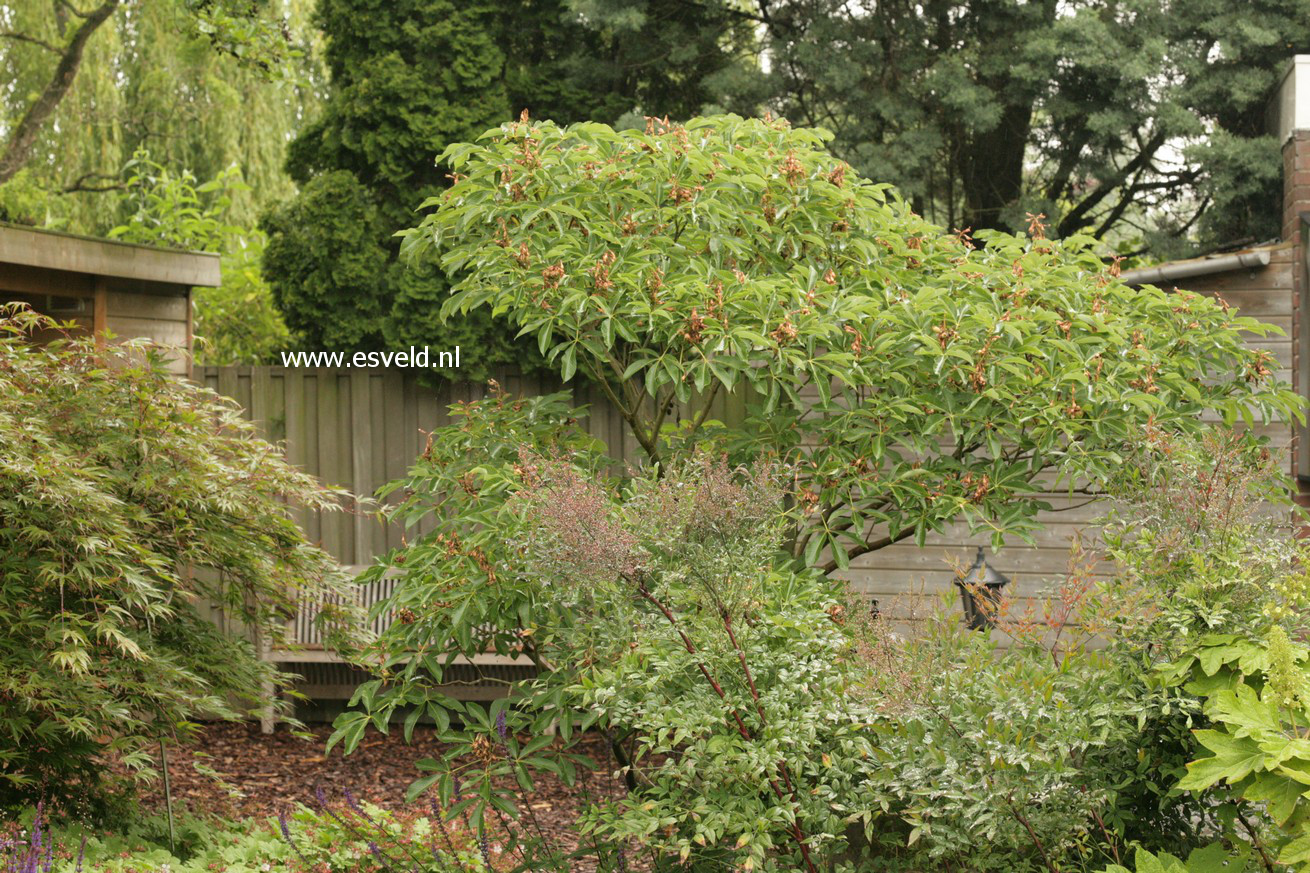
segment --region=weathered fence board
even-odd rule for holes
[[[425,446],[428,432],[451,422],[448,406],[485,397],[486,386],[464,383],[423,386],[415,374],[383,369],[301,369],[272,366],[198,367],[196,381],[238,402],[266,438],[283,444],[288,461],[329,483],[366,498],[387,482],[400,478]],[[355,504],[342,513],[311,513],[297,508],[295,517],[309,536],[345,564],[364,564],[400,545],[403,530],[397,525],[385,525]],[[610,452],[621,464],[641,464],[640,452],[618,413],[603,399],[584,387],[573,390],[576,403],[588,406],[589,414],[583,422],[589,433],[610,447]],[[560,389],[543,379],[502,374],[501,382],[511,393],[533,395]],[[716,416],[728,414],[729,404],[716,400]]]

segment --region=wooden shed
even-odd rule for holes
[[[0,223],[0,300],[25,302],[35,310],[60,320],[74,322],[83,330],[118,340],[144,338],[170,349],[170,368],[181,376],[191,374],[192,326],[191,288],[198,286],[217,287],[220,283],[220,260],[217,255],[159,248]]]

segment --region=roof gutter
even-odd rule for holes
[[[1120,276],[1122,282],[1131,285],[1151,285],[1175,284],[1178,280],[1239,269],[1265,267],[1271,262],[1270,250],[1262,249],[1206,258],[1162,264],[1158,266],[1127,271]]]

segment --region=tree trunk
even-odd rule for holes
[[[1004,212],[1019,202],[1023,192],[1023,162],[1031,131],[1032,103],[1007,105],[996,126],[990,130],[967,136],[958,156],[958,174],[963,192],[963,215],[961,225],[976,231],[986,229],[1015,230],[1014,222],[1005,220]]]
[[[8,181],[30,160],[40,130],[70,89],[80,67],[86,43],[93,34],[113,13],[119,5],[120,0],[104,0],[101,5],[83,16],[62,54],[49,82],[17,124],[0,160],[0,185]]]

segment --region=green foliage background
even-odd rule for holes
[[[93,33],[71,88],[42,129],[31,161],[0,189],[0,220],[104,236],[119,228],[119,237],[140,243],[223,253],[224,286],[193,292],[200,363],[267,363],[290,339],[261,277],[262,238],[254,229],[259,214],[269,204],[291,196],[296,188],[283,166],[286,143],[317,106],[322,79],[313,44],[319,39],[309,23],[312,0],[249,5],[164,0],[124,5]],[[0,145],[51,75],[58,58],[44,47],[25,39],[0,39],[0,78],[11,86],[0,90]],[[80,20],[59,4],[23,1],[5,4],[4,30],[60,47],[63,31]],[[276,42],[278,69],[268,70],[267,40]]]
[[[274,77],[214,47],[214,40],[198,30],[194,3],[181,0],[127,4],[93,34],[72,87],[44,129],[34,159],[0,191],[0,220],[51,225],[79,233],[103,234],[121,221],[117,190],[71,190],[79,185],[92,189],[120,184],[120,170],[141,147],[176,174],[185,171],[207,181],[236,164],[249,188],[233,195],[229,222],[252,227],[264,206],[290,196],[295,189],[283,166],[286,142],[316,109],[322,78],[315,65],[313,43],[319,38],[308,22],[313,0],[291,0],[257,8],[257,14],[283,18],[291,42],[303,56],[287,59],[286,76]],[[51,75],[55,57],[28,41],[0,40],[0,80],[11,85],[0,90],[0,141],[4,140],[27,103]],[[59,29],[69,16],[43,0],[19,0],[6,4],[5,29],[59,43]]]
[[[122,223],[109,231],[109,237],[135,243],[222,254],[222,286],[192,289],[196,362],[209,365],[272,362],[277,351],[290,343],[290,335],[262,277],[261,266],[266,239],[262,233],[229,223],[234,198],[250,190],[234,165],[203,184],[186,171],[178,174],[152,160],[148,153],[140,149],[126,165],[124,207],[132,209]]]
[[[1076,0],[930,0],[924,3],[827,0],[720,2],[715,5],[757,21],[758,47],[770,60],[757,80],[725,82],[727,93],[750,94],[795,123],[833,130],[835,153],[872,178],[896,184],[924,216],[949,227],[1020,229],[1026,212],[1045,212],[1059,237],[1086,231],[1126,249],[1168,258],[1194,249],[1278,237],[1279,145],[1266,131],[1266,106],[1291,55],[1310,50],[1310,4],[1302,0],[1255,0],[1238,4],[1214,0]],[[633,10],[630,0],[598,0],[596,5]]]
[[[324,58],[331,77],[330,94],[320,115],[290,144],[287,168],[303,188],[299,196],[271,211],[263,223],[271,238],[265,272],[289,324],[307,348],[363,350],[419,344],[461,345],[467,364],[459,376],[479,380],[501,365],[540,366],[540,358],[484,312],[445,322],[438,316],[448,283],[432,259],[402,266],[394,233],[413,224],[420,204],[446,187],[448,171],[433,160],[450,142],[470,139],[526,110],[566,121],[623,116],[647,99],[673,113],[693,114],[710,95],[704,79],[729,62],[718,42],[727,25],[687,4],[661,3],[661,23],[617,30],[589,29],[571,15],[567,2],[456,3],[439,0],[393,2],[323,1],[315,19],[327,38]]]

